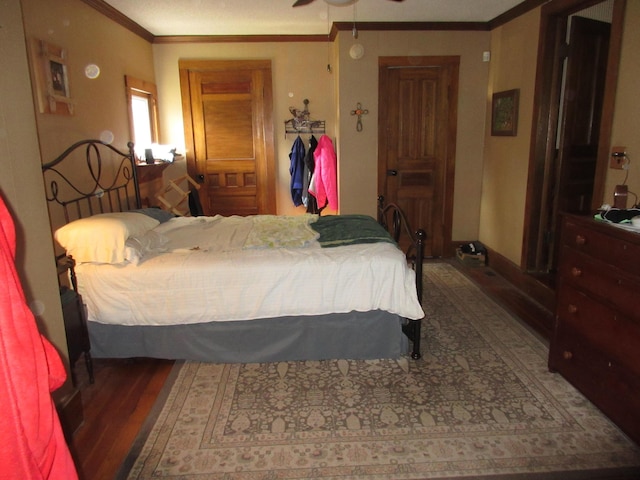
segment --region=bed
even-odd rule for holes
[[[413,359],[420,359],[422,270],[424,231],[412,232],[399,208],[379,198],[379,217],[375,220],[364,215],[234,216],[177,216],[157,208],[142,208],[132,143],[125,152],[98,140],[82,140],[42,167],[50,216],[60,258],[71,259],[70,279],[85,305],[92,357],[117,358],[146,357],[214,362],[247,363],[300,360],[397,358],[408,353]],[[402,235],[408,240],[406,252],[399,249]]]

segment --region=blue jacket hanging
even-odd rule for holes
[[[291,151],[289,155],[290,159],[291,189],[291,194],[294,205],[299,206],[303,204],[302,200],[303,186],[303,176],[304,168],[305,148],[302,139],[298,136],[294,142]]]

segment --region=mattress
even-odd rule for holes
[[[316,316],[336,313],[384,311],[409,319],[419,319],[425,316],[417,298],[414,271],[408,266],[403,252],[393,243],[381,242],[322,248],[317,240],[317,233],[307,227],[313,220],[304,215],[294,230],[275,229],[275,217],[261,216],[262,223],[251,217],[216,217],[179,217],[164,223],[153,229],[168,241],[160,251],[152,252],[138,263],[108,264],[87,263],[76,266],[79,292],[87,306],[88,321],[104,324],[158,326],[237,321],[294,316]]]

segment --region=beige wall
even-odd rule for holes
[[[486,123],[490,126],[491,110],[491,100],[493,93],[513,89],[520,89],[519,116],[517,135],[512,137],[492,136],[490,128],[485,131],[484,154],[484,171],[482,175],[482,186],[479,240],[518,265],[521,256],[530,143],[540,17],[540,9],[536,9],[491,32],[491,61],[489,87],[486,93]]]
[[[477,240],[479,216],[478,200],[481,190],[482,156],[485,122],[485,99],[489,68],[489,63],[483,61],[483,52],[489,50],[490,36],[488,32],[373,32],[361,31],[356,41],[365,47],[365,55],[359,60],[353,60],[349,55],[349,50],[355,42],[350,32],[341,32],[339,38],[340,71],[339,82],[339,115],[341,120],[339,133],[340,193],[343,213],[363,213],[376,215],[378,143],[378,56],[460,56],[458,104],[458,121],[455,170],[453,226],[453,240]],[[363,132],[356,132],[355,119],[350,113],[359,101],[370,113],[363,117]]]
[[[520,88],[520,108],[518,132],[517,137],[491,137],[489,129],[485,135],[484,164],[479,240],[519,266],[521,260],[529,154],[532,126],[534,86],[540,18],[540,9],[536,9],[491,32],[491,48],[492,56],[489,85],[487,96],[487,124],[489,124],[491,94],[495,92],[516,88]],[[611,145],[626,146],[631,160],[627,182],[630,192],[640,193],[640,172],[634,160],[640,150],[640,137],[637,132],[640,104],[640,98],[637,94],[640,71],[640,2],[633,0],[627,2],[622,49]],[[626,171],[608,169],[603,202],[612,204],[614,185],[624,182]],[[628,207],[637,202],[636,198],[630,193]]]
[[[359,60],[352,60],[348,54],[353,41],[350,32],[342,32],[332,48],[338,48],[333,55],[326,43],[195,44],[153,45],[161,118],[162,141],[184,148],[184,141],[177,60],[189,58],[229,59],[262,58],[272,59],[278,192],[277,205],[279,215],[303,211],[293,207],[288,190],[289,180],[289,152],[295,136],[284,136],[284,121],[290,117],[288,110],[289,105],[301,107],[303,98],[309,98],[312,118],[327,121],[327,133],[332,137],[339,155],[339,189],[342,213],[361,213],[376,214],[377,182],[377,148],[378,56],[423,55],[457,55],[461,56],[459,99],[454,221],[454,239],[476,239],[478,230],[479,206],[476,200],[480,197],[485,114],[485,96],[489,64],[482,62],[482,52],[489,49],[489,32],[362,32],[357,41],[365,47],[365,56]],[[355,118],[349,115],[359,101],[370,113],[363,118],[363,132],[355,132]],[[332,59],[332,73],[327,72],[328,57]]]
[[[328,134],[335,139],[341,162],[339,178],[343,212],[375,213],[377,145],[377,56],[405,55],[461,55],[454,221],[454,240],[479,239],[517,264],[520,258],[539,16],[538,9],[491,32],[360,32],[359,42],[365,46],[365,56],[357,62],[347,55],[353,41],[348,32],[341,33],[336,43],[329,47],[324,43],[284,44],[221,44],[161,45],[152,46],[77,0],[0,2],[0,57],[4,71],[0,77],[0,144],[2,148],[0,188],[16,218],[19,236],[18,267],[29,301],[41,307],[45,331],[59,348],[66,351],[52,258],[53,251],[39,166],[79,139],[98,137],[105,131],[113,132],[115,145],[124,146],[129,139],[123,81],[125,73],[158,83],[160,100],[162,141],[184,147],[177,65],[178,58],[272,58],[274,73],[274,113],[279,185],[278,213],[295,211],[288,197],[288,154],[293,138],[283,136],[289,105],[301,107],[303,98],[309,98],[312,117],[327,120]],[[640,67],[640,2],[628,1],[612,145],[625,145],[632,161],[627,183],[632,191],[640,191],[640,177],[636,163],[640,146],[637,130],[640,99],[636,93]],[[75,104],[73,117],[34,113],[25,38],[39,37],[67,49],[71,95]],[[521,88],[519,135],[513,138],[491,137],[485,130],[492,91]],[[358,101],[369,110],[362,133],[355,132],[355,119],[349,114]],[[612,198],[613,185],[623,181],[625,172],[609,170],[606,198]],[[82,74],[86,63],[97,63],[103,72],[97,80],[89,80]],[[492,59],[489,64],[481,62],[482,51],[491,49]],[[334,66],[332,75],[325,71],[328,57]],[[24,11],[24,32],[22,27],[20,5]]]
[[[102,15],[95,10],[79,0],[20,0],[23,6],[25,30],[28,39],[37,38],[66,49],[70,90],[74,111],[73,116],[64,116],[38,113],[36,117],[43,158],[45,162],[53,158],[74,142],[89,138],[99,138],[106,133],[113,133],[113,146],[125,148],[130,138],[123,76],[128,75],[154,82],[153,58],[150,44]],[[101,74],[95,79],[90,79],[83,73],[87,64],[97,64]]]
[[[0,157],[0,191],[13,217],[17,234],[16,257],[16,266],[27,301],[37,316],[41,332],[46,334],[59,349],[62,355],[66,355],[66,339],[62,325],[62,319],[54,261],[54,255],[44,197],[44,191],[41,178],[39,148],[29,80],[27,54],[24,39],[20,2],[0,2],[0,16],[2,23],[0,30],[0,62],[2,69],[0,76],[0,148],[3,153]]]
[[[153,62],[150,44],[109,20],[79,0],[23,0],[0,3],[0,16],[2,23],[0,45],[3,70],[0,88],[0,144],[3,150],[0,186],[8,200],[18,225],[18,269],[21,273],[28,300],[42,310],[41,328],[66,357],[66,342],[58,294],[58,285],[54,262],[54,247],[48,217],[40,165],[52,159],[72,143],[87,138],[100,138],[103,133],[112,132],[115,146],[124,147],[129,139],[126,100],[124,90],[124,74],[154,81]],[[27,43],[33,38],[38,38],[66,49],[70,90],[74,111],[72,117],[40,113],[32,96],[30,73],[31,63]],[[101,75],[94,81],[84,76],[84,67],[95,62],[101,69]]]
[[[631,191],[640,196],[640,97],[639,93],[640,63],[640,2],[636,0],[628,0],[626,10],[618,85],[611,142],[611,146],[626,146],[631,163],[628,172],[627,184],[629,189],[628,208],[639,202],[638,198],[631,194]],[[613,193],[615,185],[624,183],[627,171],[609,169],[607,177],[604,202],[613,204]]]
[[[304,212],[304,207],[294,207],[290,193],[289,154],[296,135],[285,135],[285,121],[292,117],[288,107],[304,108],[303,100],[308,98],[311,120],[326,120],[327,135],[335,139],[333,76],[326,70],[327,60],[331,48],[324,42],[307,42],[303,43],[225,43],[159,44],[153,46],[158,92],[160,116],[161,142],[175,145],[180,153],[185,151],[185,145],[178,64],[179,59],[269,59],[272,63],[274,136],[277,186],[277,210],[279,214],[292,214]],[[178,176],[187,166],[177,164],[166,170],[165,177]],[[308,139],[309,135],[302,135],[303,139]]]

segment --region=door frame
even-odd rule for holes
[[[452,241],[454,197],[456,144],[457,138],[457,94],[454,103],[449,97],[449,114],[447,129],[447,144],[445,145],[446,153],[444,157],[443,193],[444,197],[442,217],[442,237],[443,241],[442,252],[442,257],[450,257],[455,255],[455,250]],[[434,66],[438,67],[449,66],[456,68],[456,75],[452,80],[455,84],[455,88],[457,92],[460,58],[459,56],[392,56],[378,58],[379,83],[378,92],[379,97],[386,87],[386,78],[385,71],[390,67],[402,67],[409,68]],[[382,195],[386,179],[386,155],[384,166],[382,161],[386,151],[386,140],[388,136],[385,130],[386,123],[378,121],[378,192]],[[387,106],[385,102],[379,102],[379,115],[384,118]],[[420,226],[428,230],[429,226]],[[450,98],[452,93],[450,88],[449,96]],[[412,226],[413,229],[419,226]]]
[[[604,0],[558,0],[544,5],[541,10],[540,33],[535,84],[534,105],[525,212],[521,265],[524,270],[530,273],[548,273],[545,253],[546,227],[549,219],[547,203],[550,173],[555,155],[556,132],[558,128],[561,68],[556,54],[564,40],[568,16],[584,9],[602,2]],[[626,0],[614,0],[606,78],[593,194],[591,209],[596,210],[603,202],[606,177],[609,160],[609,149],[615,105],[616,87],[619,67]]]
[[[263,93],[264,109],[262,120],[262,131],[254,132],[257,137],[256,141],[261,141],[264,147],[265,160],[264,165],[258,165],[256,171],[261,177],[257,201],[260,212],[267,214],[275,214],[277,209],[276,200],[276,172],[273,115],[272,60],[234,60],[180,59],[178,63],[180,80],[184,133],[185,137],[187,173],[195,179],[198,179],[198,167],[195,157],[194,132],[190,98],[184,93],[190,91],[189,71],[222,71],[259,70],[268,71],[268,75],[264,75]]]

